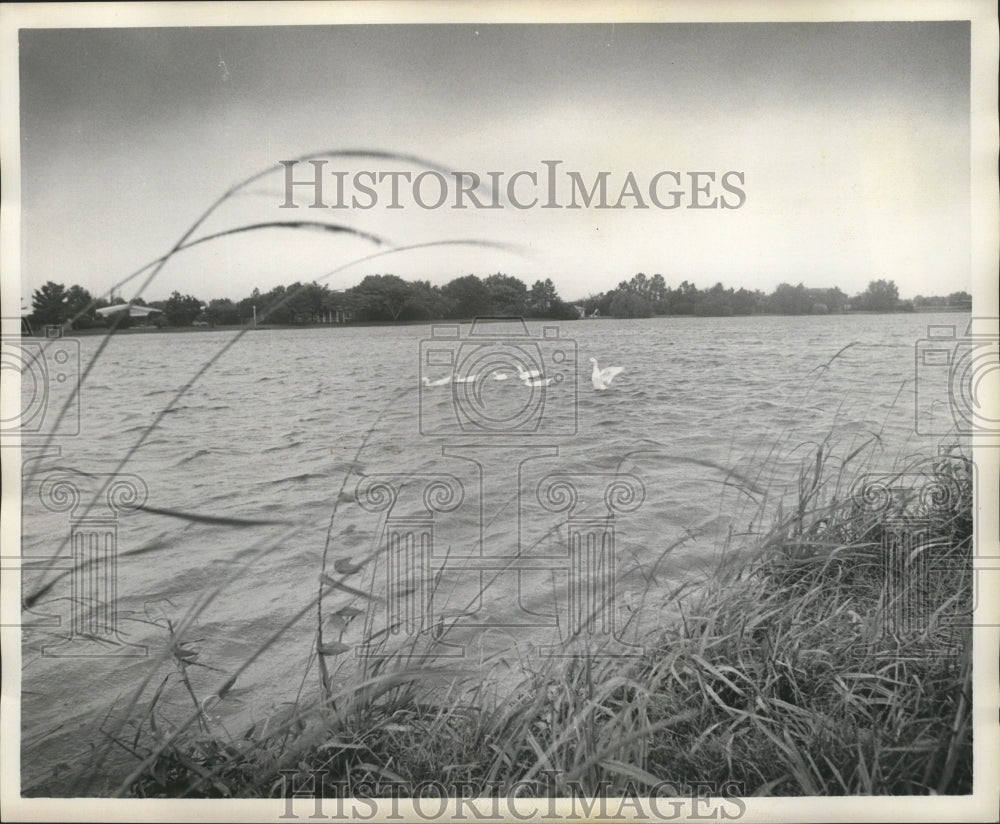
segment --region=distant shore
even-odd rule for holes
[[[194,333],[227,331],[234,332],[246,329],[253,331],[298,330],[321,328],[343,328],[421,326],[452,323],[467,324],[472,323],[472,318],[456,319],[392,321],[365,321],[338,323],[259,324],[255,327],[246,325],[170,326],[138,325],[116,330],[113,334],[122,335],[160,333]],[[907,314],[970,313],[972,309],[949,307],[921,307],[903,311],[898,310],[881,312],[866,310],[860,310],[822,315],[791,315],[776,313],[760,313],[752,315],[699,316],[695,315],[660,315],[643,320],[680,320],[692,318],[775,317],[829,317],[833,315],[888,315]],[[93,327],[85,329],[73,330],[71,336],[78,337],[109,334],[106,327]],[[548,321],[555,322],[598,321],[621,320],[610,316],[587,317],[564,321]],[[529,321],[546,322],[546,318],[524,318]],[[35,330],[35,337],[44,337],[44,330]]]

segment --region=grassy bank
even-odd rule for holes
[[[229,739],[212,731],[202,716],[209,696],[195,696],[189,721],[172,725],[158,716],[155,695],[134,713],[116,743],[136,756],[137,769],[118,791],[132,797],[265,797],[277,795],[296,770],[305,783],[320,775],[351,789],[392,781],[409,795],[425,780],[466,787],[469,795],[504,794],[519,781],[522,794],[657,792],[708,782],[748,795],[965,794],[972,787],[971,634],[965,626],[971,605],[972,473],[970,460],[958,451],[900,464],[896,473],[869,475],[856,454],[840,460],[821,447],[802,470],[797,501],[774,517],[769,530],[726,554],[733,559],[706,585],[677,598],[678,620],[647,635],[642,656],[627,659],[589,655],[538,660],[513,691],[495,691],[484,673],[457,675],[446,692],[436,663],[398,657],[367,664],[360,675],[344,665],[328,674],[328,692]],[[183,643],[175,638],[173,649],[181,675],[186,672]]]

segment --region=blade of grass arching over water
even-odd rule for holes
[[[333,530],[339,505],[345,491],[349,479],[360,459],[361,454],[368,443],[372,434],[388,410],[393,407],[393,402],[411,391],[411,387],[405,387],[398,390],[380,412],[366,431],[355,453],[351,464],[345,474],[339,491],[335,499],[330,519],[321,560],[320,579],[320,586],[317,596],[317,649],[321,649],[324,643],[323,634],[323,594],[324,590],[323,577],[327,575],[326,571],[328,555],[333,535]],[[329,691],[329,674],[323,655],[318,655],[323,690],[326,695]]]
[[[352,261],[326,273],[316,280],[321,282],[356,265],[390,255],[430,248],[445,246],[470,246],[496,249],[510,252],[519,253],[524,249],[516,244],[476,239],[444,239],[446,240],[430,241],[395,247],[370,254]]]
[[[240,330],[211,358],[204,364],[186,384],[182,385],[153,421],[140,435],[137,441],[127,452],[105,482],[105,488],[123,468],[153,432],[168,412],[217,362],[251,330],[247,328]],[[475,239],[462,240],[460,239],[430,242],[398,247],[348,262],[325,274],[320,280],[324,280],[358,263],[387,254],[409,251],[434,246],[445,246],[468,245],[492,248],[511,249],[510,245]],[[81,384],[110,340],[110,333],[102,342],[81,379]],[[273,312],[295,297],[298,291],[291,291],[280,301],[267,310]],[[25,605],[31,607],[40,595],[35,592],[25,598]],[[63,540],[55,554],[61,554],[69,540],[68,536]],[[87,507],[82,517],[86,517],[93,505],[92,501]],[[46,591],[50,587],[47,583],[44,587]],[[30,481],[30,474],[24,484]],[[103,489],[96,494],[102,494]]]
[[[156,262],[140,288],[139,295],[155,279],[164,266],[178,251],[220,237],[241,232],[270,228],[315,229],[326,231],[351,233],[378,242],[373,236],[345,227],[333,227],[328,224],[319,225],[310,221],[295,221],[252,224],[227,230],[189,242],[189,238],[216,209],[230,197],[244,187],[275,170],[270,168],[250,177],[230,189],[211,204],[183,235],[169,252]],[[181,388],[120,461],[104,486],[129,462],[134,454],[155,430],[165,415],[178,401],[248,330],[239,331],[216,355],[200,368],[189,382]],[[318,156],[367,156],[421,163],[421,159],[413,156],[382,152],[344,150],[322,153]],[[498,248],[511,248],[506,245],[484,241],[464,240],[430,242],[387,251],[382,254],[441,245],[473,245]],[[101,343],[81,377],[81,386],[108,346],[111,336],[121,321],[120,317],[114,320],[107,336]],[[279,631],[266,645],[262,646],[238,672],[240,672],[268,648],[286,627]],[[374,255],[351,261],[331,272],[329,276],[348,267],[381,255]],[[37,600],[50,587],[45,587],[25,601],[30,604]],[[220,589],[216,588],[201,604],[198,610],[204,609]],[[270,312],[294,296],[294,291],[275,307],[270,307]],[[185,517],[170,510],[161,510],[156,514],[168,514]],[[137,701],[146,685],[145,681],[132,701]],[[63,552],[68,539],[64,540],[57,553]],[[68,403],[60,412],[61,418],[68,407]],[[89,504],[83,518],[88,513],[94,504]],[[218,692],[223,694],[227,689],[225,684]],[[318,153],[312,153],[306,157],[316,157]],[[186,518],[195,521],[197,516]],[[233,678],[226,683],[231,686]],[[302,613],[311,608],[311,603]]]
[[[174,630],[175,638],[181,638],[201,613],[216,599],[214,598],[256,562],[304,530],[304,526],[295,526],[276,538],[270,537],[262,539],[249,548],[247,557],[242,562],[235,564],[229,573],[210,590],[202,595],[190,608]],[[163,650],[149,664],[147,673],[136,688],[123,713],[117,729],[114,733],[109,733],[110,738],[117,738],[131,717],[142,695],[160,667],[173,653],[170,645],[165,645]],[[104,748],[94,756],[90,770],[73,786],[85,785],[97,775],[114,743],[109,739]]]
[[[268,166],[237,183],[213,201],[185,231],[166,254],[154,262],[152,270],[140,286],[137,294],[141,295],[157,276],[167,262],[185,245],[188,240],[218,208],[230,198],[262,178],[279,170],[279,166]],[[407,163],[449,173],[453,170],[416,155],[379,150],[345,149],[341,150],[324,150],[300,156],[294,162],[319,158],[367,158]],[[81,376],[79,385],[70,395],[56,420],[58,424],[70,406],[94,364],[100,357],[110,340],[110,336],[121,322],[121,318],[116,318],[87,368]],[[51,442],[51,434],[43,446],[47,449]],[[148,265],[142,268],[139,272],[147,270]],[[361,235],[357,230],[348,230]]]
[[[231,527],[271,526],[278,525],[292,525],[293,522],[286,519],[257,519],[225,517],[200,514],[165,508],[159,508],[146,505],[140,505],[135,509],[153,514],[185,520],[189,522]]]
[[[137,294],[141,295],[170,257],[186,245],[189,237],[226,201],[268,175],[279,171],[285,167],[279,164],[258,171],[234,185],[215,200],[182,235],[169,252],[151,265],[157,265],[157,269],[144,281]],[[325,159],[344,158],[361,159],[365,158],[405,163],[447,174],[454,174],[455,170],[417,155],[380,150],[358,149],[330,150],[307,153],[289,161],[296,163],[312,159]],[[135,274],[112,286],[107,294],[112,294],[114,290],[128,282],[140,273]],[[482,183],[476,189],[490,191],[488,184]],[[146,271],[148,265],[142,268],[139,272]]]
[[[168,253],[147,263],[114,285],[109,290],[93,300],[66,322],[71,325],[94,307],[100,297],[113,295],[116,290],[127,284],[158,264],[164,263],[177,253],[189,250],[203,244],[231,235],[268,229],[311,230],[336,234],[349,234],[382,246],[388,241],[379,236],[344,225],[321,221],[303,220],[289,221],[268,221],[237,226],[200,237],[185,243]],[[131,302],[126,302],[125,306],[132,306]]]
[[[237,528],[265,525],[291,525],[292,522],[285,520],[262,520],[215,518],[211,516],[195,516],[177,511],[162,510],[146,507],[136,507],[139,509],[188,521]],[[87,569],[102,562],[96,557],[84,561],[76,566],[58,571],[37,588],[28,596],[24,598],[24,604],[30,608],[49,592],[60,581],[76,572]],[[132,557],[160,551],[163,547],[159,542],[152,546],[145,545],[130,550],[120,551],[116,554],[119,559]]]
[[[213,691],[209,697],[215,696],[222,698],[232,687],[241,674],[247,670],[264,652],[272,646],[293,626],[313,609],[316,599],[313,598],[288,619]],[[200,708],[190,714],[158,744],[157,748],[144,759],[126,778],[111,797],[121,798],[128,789],[170,744],[197,720],[202,712]],[[389,672],[352,685],[331,697],[331,701],[341,697],[348,697],[381,682],[390,682],[390,687],[400,680],[412,680],[420,676],[421,671],[417,669],[401,672]]]
[[[350,234],[380,245],[386,242],[383,238],[345,226],[317,221],[272,221],[236,227],[198,238],[145,265],[112,287],[109,293],[140,275],[151,267],[165,262],[174,254],[226,236],[243,232],[271,229],[313,230],[326,232]],[[322,275],[314,282],[322,282],[352,266],[391,254],[441,246],[461,245],[500,249],[506,251],[519,251],[520,247],[511,244],[473,239],[453,239],[412,244],[389,249],[353,260]],[[81,375],[79,385],[83,385],[100,356],[110,342],[110,337],[122,321],[122,317],[115,316],[108,333]],[[56,432],[63,417],[74,401],[79,391],[78,387],[73,391],[55,418],[52,428]],[[282,306],[298,293],[298,289],[290,292],[281,300],[267,309],[262,319]],[[68,322],[72,323],[81,317],[96,303],[96,298]],[[47,448],[51,442],[51,434],[42,447]],[[28,482],[33,477],[29,473]]]
[[[154,266],[161,265],[178,252],[186,250],[200,244],[238,233],[268,229],[282,229],[319,231],[328,233],[352,235],[381,246],[386,242],[383,238],[344,225],[302,220],[303,221],[276,221],[251,224],[228,229],[201,238],[176,248],[160,258],[145,265],[121,282],[127,282]],[[58,427],[66,413],[76,400],[91,371],[110,342],[111,336],[123,319],[124,311],[112,319],[111,327],[81,374],[79,381],[56,416],[52,426],[52,432],[58,431]],[[273,311],[296,295],[298,291],[293,291],[273,307],[269,307],[268,311]],[[70,324],[87,312],[96,303],[96,299],[70,320]],[[55,434],[50,434],[43,445],[43,449],[48,449]],[[33,476],[30,472],[26,482],[30,482]]]

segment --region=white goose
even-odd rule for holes
[[[606,390],[616,376],[623,371],[623,367],[616,366],[608,367],[601,369],[596,358],[589,359],[593,366],[591,378],[594,390]]]
[[[422,379],[424,386],[430,387],[434,387],[446,385],[450,383],[452,379],[451,375],[448,375],[440,379],[432,381],[428,377],[424,376]]]
[[[554,378],[527,377],[521,380],[522,384],[528,387],[537,387],[548,386],[553,382]]]

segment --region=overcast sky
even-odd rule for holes
[[[97,294],[170,248],[208,205],[233,184],[262,169],[276,170],[219,209],[199,235],[253,222],[300,219],[342,223],[401,244],[467,237],[515,245],[517,249],[439,247],[389,256],[344,270],[326,281],[333,289],[353,285],[366,274],[383,271],[442,284],[457,276],[504,271],[529,283],[549,276],[567,300],[607,289],[641,271],[710,288],[715,282],[770,291],[781,281],[862,291],[873,278],[893,278],[903,297],[971,289],[969,250],[969,25],[964,22],[891,23],[562,25],[414,25],[242,28],[21,30],[20,39],[22,282],[26,296],[47,280],[81,284]],[[631,171],[645,199],[649,180],[660,171],[679,172],[688,191],[678,209],[638,209],[632,196],[622,209],[450,209],[421,209],[403,186],[402,209],[389,209],[385,184],[376,209],[310,210],[306,191],[297,193],[298,211],[278,208],[284,199],[281,160],[349,147],[400,152],[460,171],[509,175],[523,170],[545,175],[544,160],[560,160],[559,172],[577,171],[588,183],[604,170],[612,204]],[[164,298],[175,289],[204,299],[247,296],[252,289],[315,279],[376,249],[361,239],[273,230],[232,236],[177,255],[145,292],[146,299]],[[713,171],[718,179],[702,202],[721,195],[737,203],[717,182],[726,171],[739,171],[746,202],[734,209],[692,209],[688,172]],[[425,170],[417,165],[361,160],[329,162],[325,170],[370,171]],[[521,178],[523,198],[546,195]],[[333,202],[333,175],[325,179],[327,200]]]

